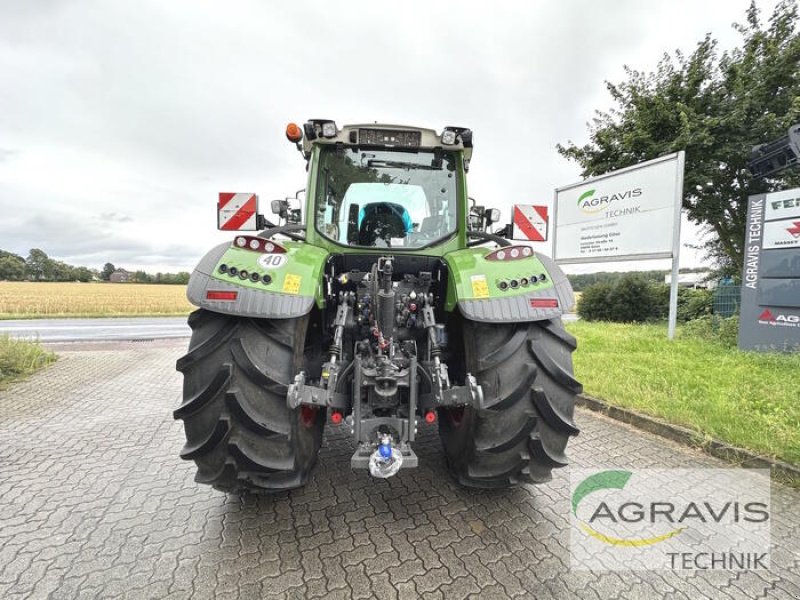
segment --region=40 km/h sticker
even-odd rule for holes
[[[286,254],[264,254],[259,257],[257,261],[259,265],[263,268],[267,269],[274,268],[279,268],[283,266],[286,262]]]

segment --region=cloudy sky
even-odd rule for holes
[[[730,24],[741,20],[750,0],[604,0],[532,2],[389,2],[135,1],[26,0],[0,2],[0,248],[24,254],[33,246],[70,263],[98,267],[107,261],[132,269],[189,270],[208,247],[230,237],[215,230],[215,204],[218,191],[258,192],[263,202],[293,193],[305,185],[304,161],[283,136],[286,122],[329,117],[340,123],[377,121],[425,126],[464,125],[474,129],[476,149],[470,174],[470,194],[487,205],[500,207],[506,220],[511,204],[552,202],[553,188],[579,180],[579,169],[556,154],[555,143],[587,140],[586,124],[594,109],[611,107],[603,80],[620,81],[624,65],[651,70],[663,53],[679,48],[688,52],[709,31],[727,48],[739,41]],[[695,266],[700,258],[686,249],[681,265]],[[684,241],[695,239],[693,228],[684,227]],[[775,2],[761,2],[766,16]]]

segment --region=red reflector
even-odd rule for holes
[[[435,422],[436,418],[436,413],[432,411],[428,411],[425,415],[425,421],[429,424],[431,424]]]
[[[207,291],[206,298],[209,300],[213,300],[234,301],[237,299],[238,293],[237,291]]]
[[[532,257],[534,253],[532,249],[528,246],[516,245],[512,245],[498,249],[486,255],[484,259],[491,261],[502,261],[522,259]]]
[[[558,300],[554,298],[530,298],[530,304],[531,308],[558,308],[559,306]]]
[[[338,424],[342,422],[343,417],[341,413],[337,411],[333,411],[331,415],[331,420],[333,424]]]
[[[254,236],[243,235],[239,235],[232,241],[232,247],[263,253],[272,254],[279,254],[286,253],[286,249],[279,244],[273,241]]]

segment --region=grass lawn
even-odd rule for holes
[[[186,299],[186,286],[180,285],[91,283],[10,282],[0,282],[0,319],[52,318],[65,317],[99,317],[185,315],[194,309]]]
[[[30,342],[13,340],[6,336],[0,336],[0,389],[4,389],[10,382],[24,377],[47,365],[57,359],[54,353],[44,350],[37,342]]]
[[[671,342],[666,339],[666,325],[630,325],[579,321],[567,324],[568,330],[578,338],[579,345],[574,357],[576,376],[584,385],[585,393],[621,407],[630,408],[695,430],[706,436],[718,438],[728,443],[800,465],[800,354],[790,355],[742,352],[727,348],[713,341],[680,336]]]

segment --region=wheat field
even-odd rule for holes
[[[186,287],[182,285],[92,283],[69,282],[65,283],[36,282],[0,282],[0,319],[75,317],[147,316],[162,315],[185,315],[194,308],[186,299]]]

